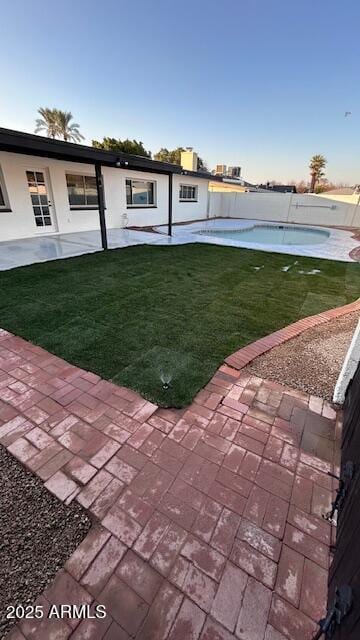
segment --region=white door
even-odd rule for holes
[[[28,170],[26,173],[29,191],[34,217],[34,223],[38,231],[50,232],[56,230],[54,220],[54,215],[51,208],[52,204],[49,197],[50,193],[49,185],[46,176],[45,171],[33,170]]]

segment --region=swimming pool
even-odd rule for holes
[[[325,226],[318,227],[311,225],[282,222],[273,222],[259,219],[229,218],[218,217],[172,225],[172,238],[167,237],[168,227],[162,225],[154,228],[161,235],[156,244],[178,244],[198,242],[238,248],[280,253],[291,255],[312,257],[349,262],[356,260],[351,254],[359,247],[359,242],[354,235],[353,231]]]
[[[237,240],[241,242],[292,246],[319,244],[325,242],[330,237],[330,233],[326,230],[286,225],[275,225],[258,224],[242,229],[220,229],[202,230],[198,232],[202,235],[209,235],[221,238],[233,240]]]

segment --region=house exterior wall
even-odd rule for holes
[[[166,175],[120,169],[109,167],[102,167],[104,185],[106,212],[106,221],[109,228],[118,228],[122,226],[122,217],[125,213],[128,219],[127,226],[151,226],[154,224],[166,224],[168,217],[168,176]],[[127,207],[126,198],[126,178],[155,181],[156,183],[156,207]]]
[[[178,175],[174,174],[173,179],[173,222],[182,222],[206,218],[208,203],[208,179],[199,179],[185,175]],[[179,198],[180,186],[182,184],[198,186],[197,198],[197,202],[180,202]]]
[[[67,233],[99,229],[99,217],[98,210],[72,210],[69,204],[66,180],[66,173],[86,175],[95,175],[94,165],[63,161],[14,153],[0,152],[0,165],[10,205],[11,212],[0,212],[0,241],[43,235],[50,232]],[[123,224],[123,217],[126,213],[128,226],[150,226],[168,223],[168,192],[169,176],[151,172],[134,171],[124,168],[102,167],[106,210],[106,222],[108,228],[120,228]],[[207,207],[208,180],[174,174],[173,179],[173,222],[193,220],[206,217]],[[26,170],[44,171],[49,187],[48,197],[52,204],[51,213],[54,223],[50,229],[45,227],[36,228],[26,177]],[[143,180],[151,180],[156,182],[156,207],[128,208],[126,201],[126,178],[133,178]],[[197,202],[179,202],[180,184],[195,184],[198,188]]]
[[[256,192],[238,193],[219,193],[215,192],[209,194],[209,212],[211,217],[228,217],[274,221],[314,225],[349,227],[360,227],[360,208],[358,201],[350,202],[336,201],[307,194],[260,193]]]

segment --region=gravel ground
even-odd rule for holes
[[[359,313],[353,313],[307,331],[254,360],[246,369],[248,371],[266,379],[270,379],[299,390],[319,396],[331,401],[335,385],[354,331],[359,319]]]
[[[0,638],[4,638],[13,622],[6,620],[6,608],[10,605],[20,604],[25,605],[32,604],[83,539],[92,523],[83,509],[77,504],[66,506],[44,488],[42,481],[24,469],[21,464],[0,445]]]

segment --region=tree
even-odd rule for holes
[[[42,116],[36,120],[36,124],[35,133],[45,130],[48,137],[55,138],[63,138],[63,140],[68,141],[79,142],[84,139],[79,130],[79,124],[70,122],[73,117],[71,113],[57,109],[43,108],[39,108],[38,113]]]
[[[205,162],[201,157],[198,157],[198,164],[197,169],[199,172],[203,172],[208,173],[209,171],[208,167]]]
[[[327,179],[322,177],[316,185],[314,191],[316,193],[322,193],[330,190],[329,183]]]
[[[35,133],[45,130],[48,137],[55,138],[58,133],[58,129],[56,117],[56,109],[44,108],[39,108],[38,112],[41,117],[36,120],[36,124]]]
[[[327,161],[323,155],[317,154],[319,155],[314,155],[311,159],[309,167],[310,168],[311,182],[310,191],[312,194],[315,190],[316,185],[319,180],[325,176],[323,169],[325,168]]]
[[[297,193],[307,193],[309,189],[308,183],[307,183],[303,180],[302,180],[299,182],[294,181],[293,183],[294,183],[296,187]]]
[[[138,155],[141,156],[151,158],[151,152],[146,150],[144,147],[143,142],[135,140],[131,140],[127,139],[122,141],[123,140],[108,137],[104,137],[102,141],[92,140],[92,146],[96,148],[101,149]]]
[[[350,184],[342,182],[335,183],[331,182],[326,179],[324,179],[320,181],[320,183],[316,186],[315,191],[317,193],[324,193],[332,190],[337,189],[349,188]]]
[[[181,165],[181,152],[186,150],[182,147],[178,147],[173,150],[169,150],[166,148],[162,148],[154,155],[154,159],[159,161],[172,163],[173,164]],[[208,172],[208,168],[202,158],[198,157],[198,161],[197,170],[203,172]]]
[[[72,112],[68,112],[59,110],[55,110],[56,112],[56,120],[58,127],[59,135],[65,140],[63,141],[79,142],[84,139],[79,130],[79,124],[72,122],[73,117],[71,113]]]
[[[179,165],[181,164],[181,152],[185,150],[181,147],[177,147],[176,149],[170,151],[166,148],[161,148],[159,152],[154,155],[154,159],[162,162],[166,162]]]

